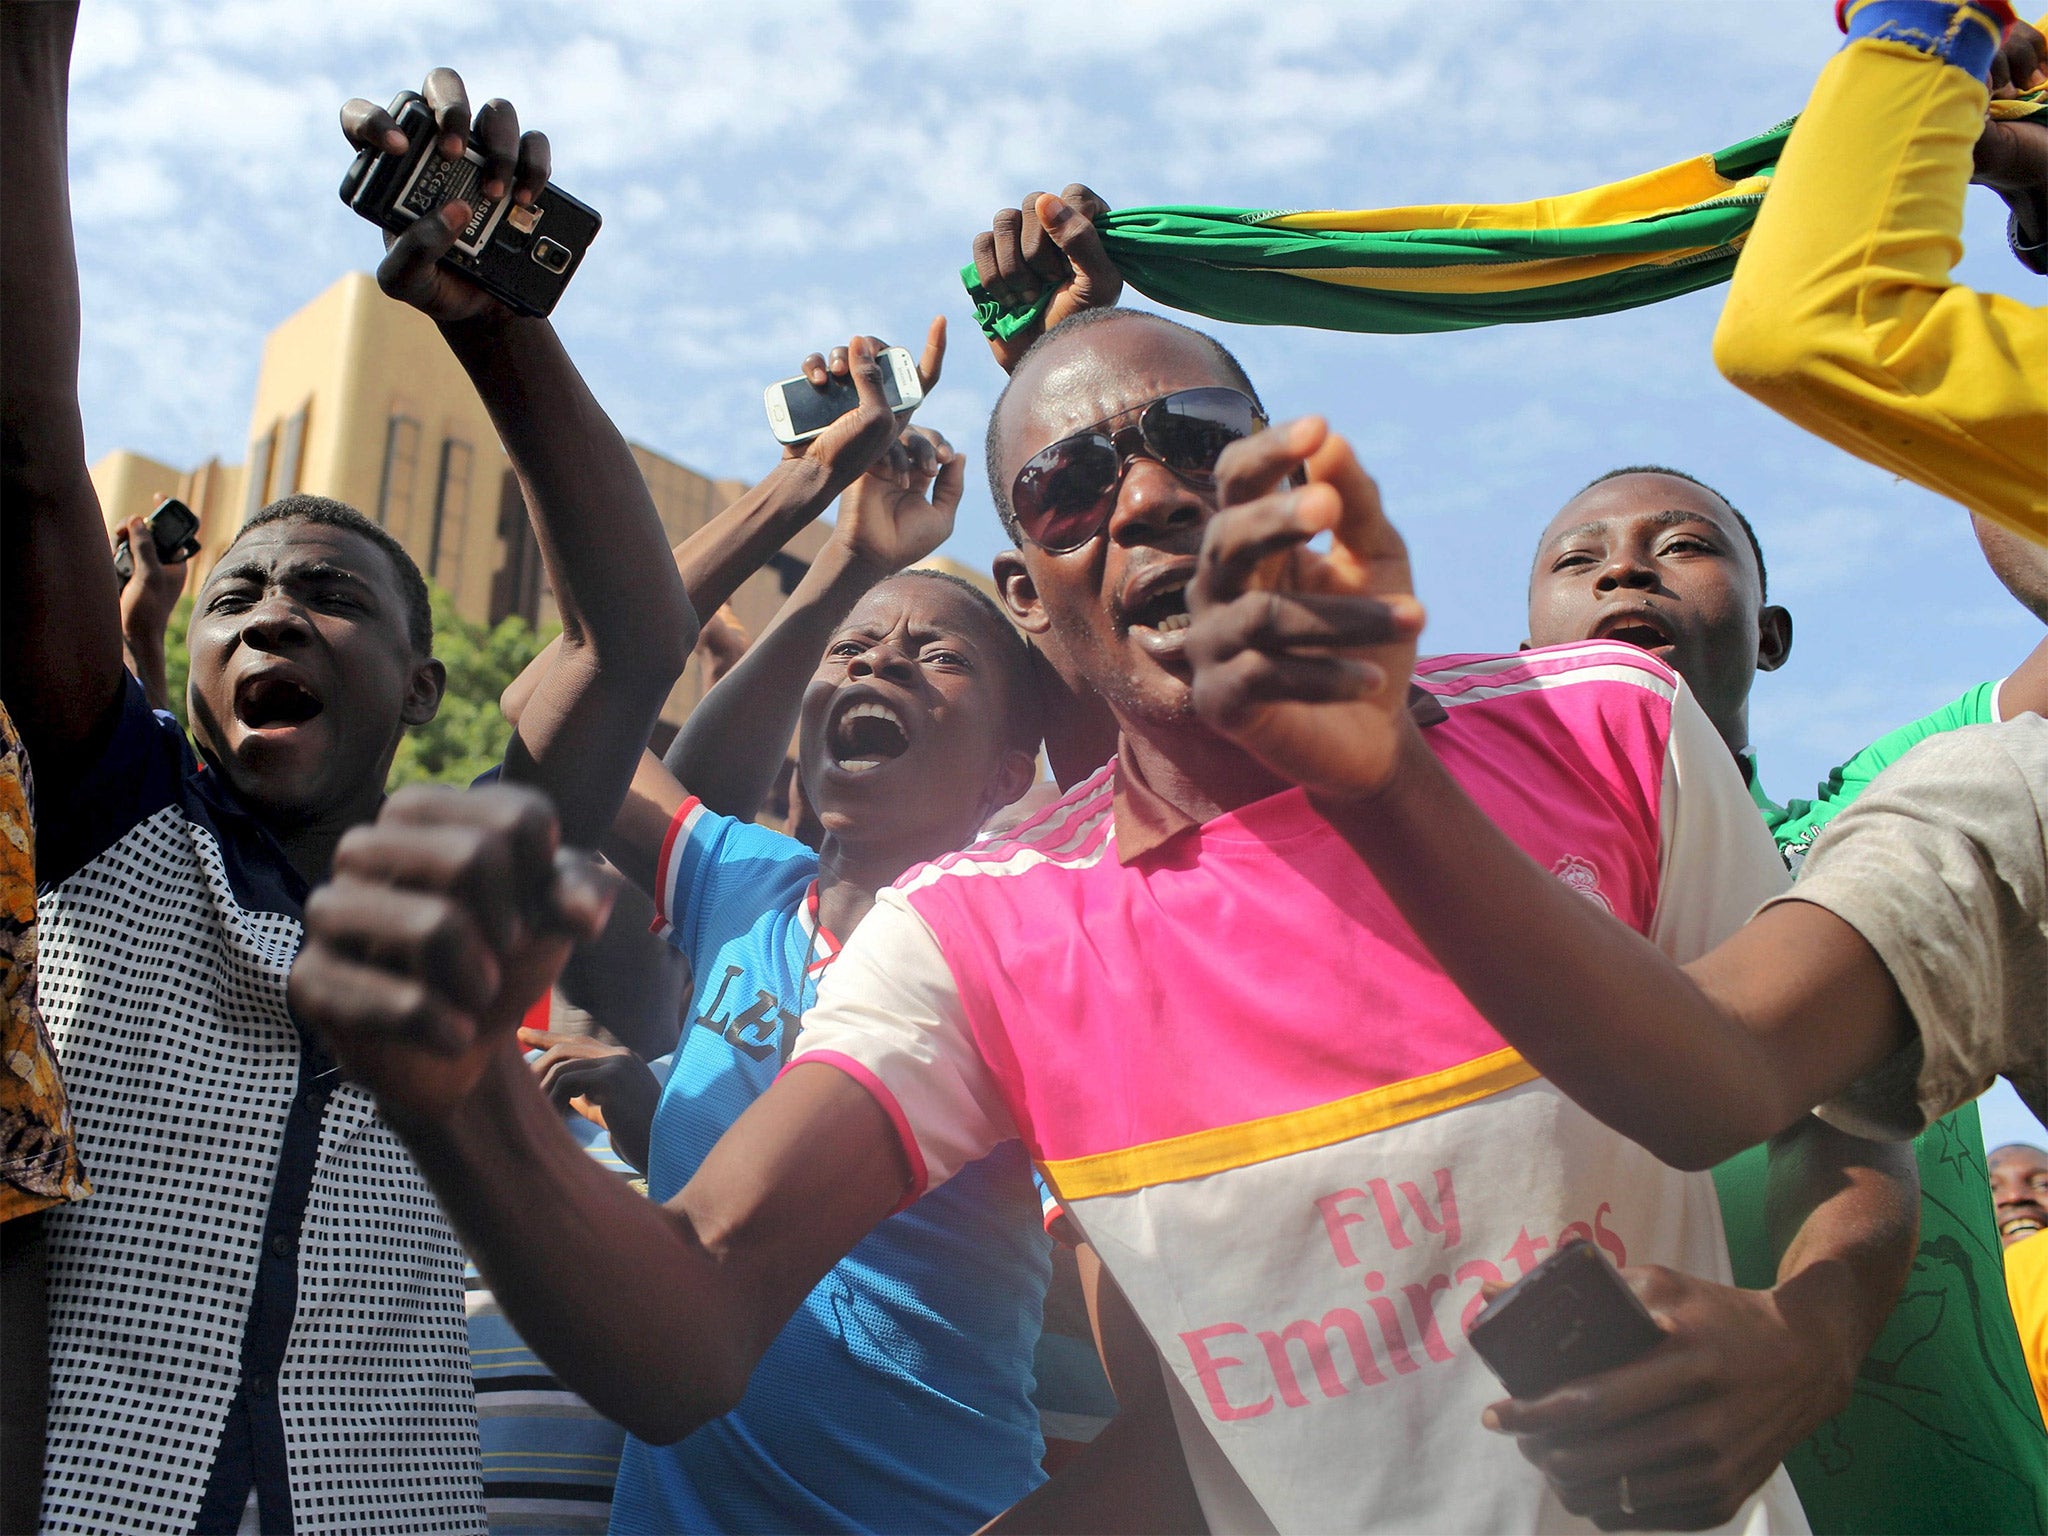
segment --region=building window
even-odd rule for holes
[[[245,524],[265,503],[265,494],[268,488],[276,434],[274,427],[250,445],[244,483],[245,487],[243,517]]]
[[[428,574],[453,592],[459,591],[469,503],[472,450],[469,445],[453,438],[443,441],[429,553]]]
[[[378,524],[392,530],[402,539],[412,531],[414,499],[421,431],[418,421],[400,415],[389,417],[382,475],[377,511]]]
[[[497,531],[502,542],[503,562],[493,581],[488,621],[492,626],[515,614],[531,625],[537,624],[542,571],[540,553],[516,474],[508,466],[502,477]]]
[[[284,422],[272,470],[269,497],[273,501],[296,493],[298,489],[302,456],[310,402],[303,405]]]

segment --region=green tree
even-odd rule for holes
[[[460,618],[445,590],[433,585],[431,592],[435,632],[434,653],[448,669],[447,689],[435,720],[409,732],[400,744],[386,787],[418,782],[443,782],[464,785],[501,760],[511,732],[497,705],[500,694],[560,629],[558,624],[539,632],[515,615],[490,628]],[[166,674],[176,714],[186,724],[186,691],[189,669],[187,634],[193,599],[189,593],[180,599],[166,634]]]
[[[434,653],[447,667],[447,689],[434,721],[408,732],[399,747],[386,787],[418,782],[466,784],[502,759],[511,728],[498,709],[499,696],[560,629],[556,624],[539,633],[518,616],[508,617],[492,628],[461,619],[444,589],[433,586]]]

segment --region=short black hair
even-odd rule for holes
[[[1765,558],[1756,532],[1746,517],[1725,494],[1695,476],[1671,467],[1651,464],[1639,464],[1611,469],[1597,476],[1575,493],[1574,499],[1601,484],[1619,478],[1640,475],[1659,475],[1678,479],[1694,485],[1720,500],[1735,517],[1751,548],[1759,576],[1760,599],[1768,602],[1768,582]]]
[[[1118,306],[1081,310],[1045,332],[1029,347],[1012,370],[990,414],[984,445],[986,467],[992,498],[1004,528],[1014,546],[1021,547],[1026,540],[1009,501],[1008,486],[1001,483],[999,464],[1003,448],[1000,424],[1003,407],[1019,373],[1035,354],[1062,337],[1114,320],[1137,319],[1175,330],[1200,340],[1213,352],[1227,377],[1251,399],[1262,417],[1266,413],[1257,391],[1240,361],[1223,343],[1207,333],[1155,312]]]
[[[230,542],[229,549],[251,530],[286,521],[303,521],[343,529],[357,535],[380,548],[393,562],[405,600],[407,629],[417,657],[431,656],[434,631],[429,588],[414,559],[391,533],[355,509],[331,498],[296,493],[275,500],[249,517]]]
[[[997,602],[977,585],[947,571],[911,566],[888,580],[911,578],[939,582],[970,596],[997,636],[998,659],[1006,678],[1008,746],[1035,754],[1042,741],[1043,729],[1037,691],[1037,675],[1029,643]]]

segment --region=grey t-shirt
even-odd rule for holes
[[[1779,898],[1819,904],[1853,926],[1886,964],[1918,1027],[1919,1036],[1818,1113],[1853,1134],[1882,1139],[1910,1139],[1934,1119],[1975,1098],[2003,1074],[2037,1116],[2048,1118],[2048,718],[2029,714],[2008,722],[1964,728],[1928,739],[1886,770],[1815,842],[1793,892]]]

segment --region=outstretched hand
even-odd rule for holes
[[[785,459],[811,460],[824,468],[835,493],[878,465],[899,478],[907,473],[908,459],[898,440],[913,411],[892,412],[886,400],[880,356],[887,344],[874,336],[857,336],[828,354],[812,353],[805,359],[800,371],[815,387],[824,388],[834,379],[852,380],[860,403],[807,441],[785,447]],[[932,320],[918,367],[922,390],[927,397],[941,380],[948,329],[943,315]]]
[[[332,878],[306,904],[305,939],[288,982],[291,1008],[320,1032],[349,1076],[371,1088],[388,1115],[432,1123],[452,1114],[475,1087],[494,1053],[510,1041],[527,1009],[549,988],[576,942],[596,937],[609,913],[614,888],[585,855],[558,847],[556,817],[547,799],[533,790],[501,785],[467,792],[443,786],[412,786],[391,795],[374,823],[352,829],[336,847]]]
[[[1185,650],[1193,669],[1193,702],[1203,718],[1278,774],[1319,796],[1340,800],[1372,795],[1392,777],[1404,734],[1413,729],[1405,700],[1425,614],[1415,598],[1404,543],[1382,513],[1378,490],[1345,441],[1312,416],[1261,433],[1227,447],[1216,469],[1223,508],[1209,522],[1188,599],[1192,619]],[[1327,532],[1334,537],[1327,554],[1310,549],[1310,541]],[[1297,467],[1306,468],[1307,485],[1286,483]]]
[[[1122,291],[1124,278],[1106,254],[1094,221],[1110,210],[1102,198],[1077,182],[1057,196],[1036,192],[1024,198],[1022,207],[998,210],[989,229],[974,237],[973,258],[978,281],[991,297],[1010,308],[1032,304],[1049,286],[1055,291],[1040,320],[1010,337],[989,341],[997,362],[1010,372],[1030,346],[1049,328],[1083,310],[1115,305]]]
[[[521,132],[515,107],[501,97],[488,101],[472,117],[465,85],[454,69],[436,68],[428,74],[420,90],[441,131],[435,147],[444,158],[459,158],[473,142],[485,160],[479,190],[490,199],[510,194],[515,204],[530,205],[549,179],[552,158],[547,137],[538,131]],[[455,200],[420,218],[401,234],[386,233],[387,253],[376,274],[381,289],[446,325],[479,318],[508,318],[514,312],[475,284],[439,263],[475,212],[470,202]],[[401,154],[408,144],[387,109],[356,97],[341,108],[341,128],[352,147]]]

